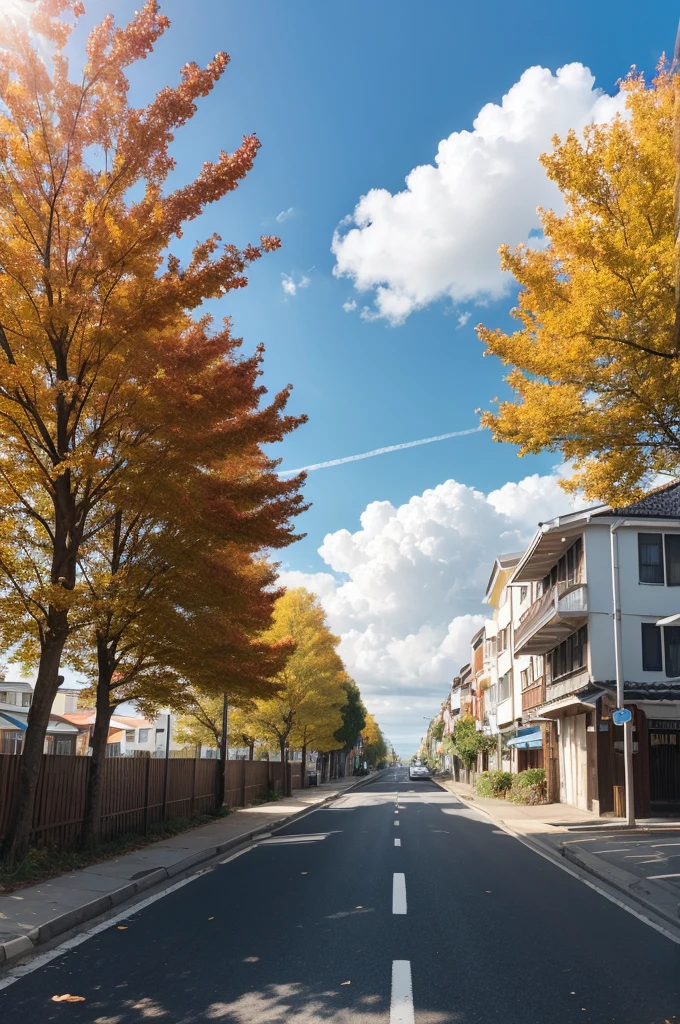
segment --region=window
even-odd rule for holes
[[[523,603],[526,599],[528,591],[528,587],[526,586],[521,586],[520,591],[520,603]]]
[[[77,710],[77,705],[78,695],[74,693],[75,694],[66,694],[65,699],[64,706],[66,714],[75,713]]]
[[[139,743],[144,743],[148,742],[149,736],[149,729],[140,729],[138,734],[139,738]]]
[[[680,677],[680,627],[676,626],[668,626],[664,628],[664,640],[665,672],[666,676],[673,678]]]
[[[25,691],[22,695],[22,707],[29,707],[31,703],[32,699],[32,694]]]
[[[664,584],[663,550],[662,534],[638,533],[639,573],[639,583]]]
[[[58,755],[72,755],[72,741],[70,738],[62,739],[57,738],[55,746],[55,753]]]
[[[641,627],[642,641],[642,665],[643,671],[658,672],[662,671],[662,652],[661,631],[659,627],[652,623],[642,623]]]
[[[680,586],[680,535],[674,534],[665,534],[665,547],[666,581],[668,586]]]
[[[544,672],[544,659],[543,655],[532,656],[533,678],[536,680],[542,676]]]
[[[521,688],[522,690],[526,689],[529,685],[528,671],[529,670],[525,669],[520,671]]]
[[[125,735],[126,743],[135,743],[135,729],[130,730],[126,730]]]
[[[587,625],[571,635],[557,647],[546,656],[549,675],[551,681],[579,670],[587,665]]]
[[[3,703],[11,705],[16,705],[17,701],[17,696],[16,692],[12,691],[0,691],[0,703]]]
[[[114,743],[108,743],[106,749],[106,757],[117,757],[121,756],[121,745],[119,741]]]
[[[510,697],[510,674],[506,673],[499,681],[498,692],[498,701],[501,702]]]

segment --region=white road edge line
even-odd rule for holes
[[[407,914],[407,909],[405,873],[393,873],[393,887],[392,910],[393,914]]]
[[[411,967],[410,961],[404,960],[395,960],[392,964],[391,999],[390,1010],[390,1024],[415,1024],[412,984]]]
[[[504,832],[515,839],[528,849],[571,876],[606,899],[680,946],[680,936],[668,930],[611,893],[602,888],[565,864],[555,859],[547,853],[540,850],[536,846],[508,828],[500,822],[496,822],[488,815],[486,816]]]
[[[394,821],[394,826],[399,826],[399,821],[400,820],[396,819]]]
[[[401,841],[399,838],[395,838],[394,841],[394,846],[397,847],[401,847]]]

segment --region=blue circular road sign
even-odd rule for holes
[[[621,726],[632,720],[632,712],[627,708],[618,708],[612,714],[612,719],[615,725]]]

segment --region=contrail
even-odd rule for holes
[[[477,427],[399,444],[384,447],[363,453],[310,465],[296,469],[278,471],[280,476],[288,476],[303,472],[308,472],[352,462],[396,451],[460,436],[468,435],[488,429],[482,425]]]

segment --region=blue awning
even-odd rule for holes
[[[0,719],[4,719],[16,728],[20,729],[22,731],[27,731],[27,726],[26,722],[15,718],[6,712],[0,710]]]
[[[543,744],[542,733],[540,729],[530,729],[520,730],[519,734],[507,741],[507,746],[513,746],[519,749],[537,749],[542,748]]]

